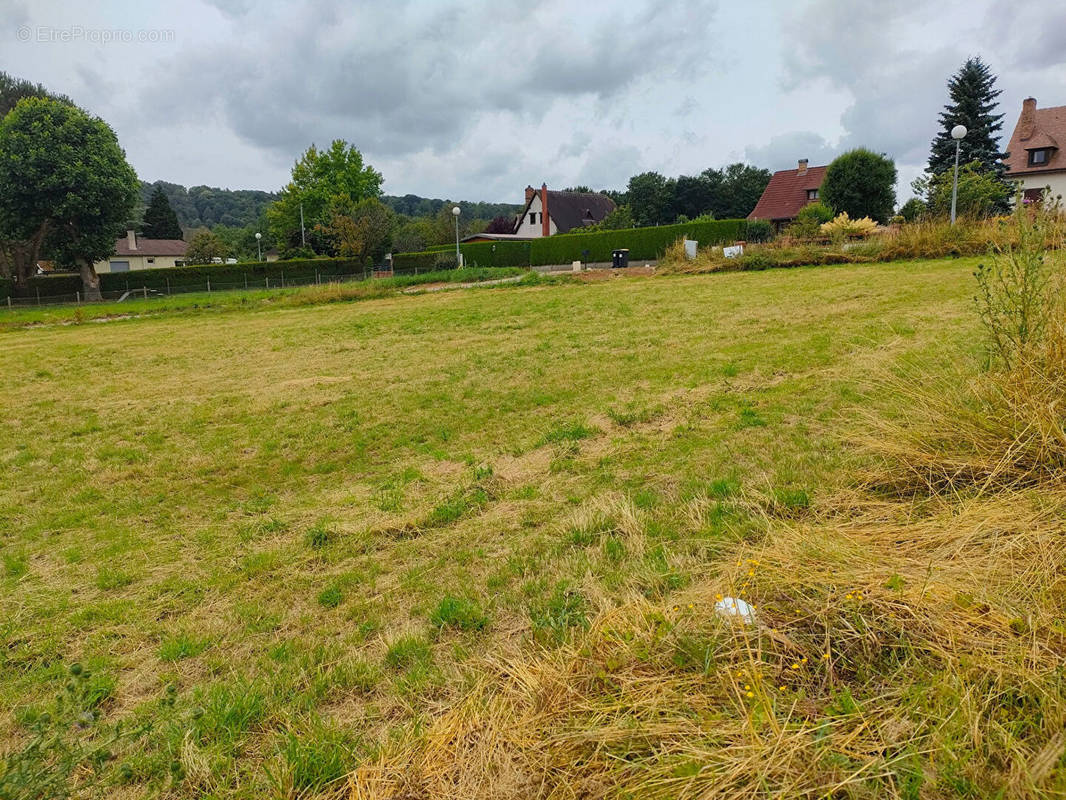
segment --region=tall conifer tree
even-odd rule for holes
[[[184,236],[177,217],[161,187],[156,187],[145,211],[142,233],[145,238],[154,239],[180,239]]]
[[[940,114],[940,130],[932,143],[927,172],[935,175],[953,168],[955,157],[955,141],[951,137],[951,129],[960,124],[966,127],[967,135],[960,141],[960,165],[978,160],[982,170],[1002,177],[1006,167],[1002,159],[1006,154],[999,149],[998,140],[1004,114],[994,114],[1001,90],[995,89],[996,77],[979,57],[971,57],[947,83],[951,100]]]

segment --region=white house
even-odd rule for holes
[[[528,185],[525,191],[525,207],[517,219],[513,235],[520,238],[535,238],[568,232],[574,229],[597,223],[615,209],[615,204],[607,195],[596,193],[550,191],[544,183],[539,191]]]

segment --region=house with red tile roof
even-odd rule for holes
[[[184,259],[188,246],[185,241],[178,239],[150,239],[139,237],[135,231],[129,229],[126,236],[116,240],[114,254],[108,259],[93,264],[97,273],[120,272],[144,269],[167,268],[184,265]]]
[[[1021,112],[1008,147],[1006,178],[1018,182],[1026,200],[1039,199],[1045,190],[1050,189],[1051,196],[1066,197],[1066,154],[1062,148],[1066,146],[1066,106],[1038,108],[1036,98],[1029,97],[1023,101]]]
[[[797,169],[776,171],[762,194],[756,206],[748,216],[748,220],[763,220],[771,222],[779,230],[794,220],[801,208],[810,203],[818,201],[820,188],[826,172],[827,166],[808,167],[808,159],[799,159]]]

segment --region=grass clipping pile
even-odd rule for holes
[[[466,698],[435,715],[425,729],[388,748],[349,778],[351,798],[866,797],[1043,797],[1066,793],[1066,586],[1063,539],[1066,499],[1061,483],[1066,447],[1062,391],[1066,377],[1066,331],[1052,259],[1042,247],[1027,267],[1040,275],[1010,275],[1028,255],[1021,249],[996,253],[979,278],[978,308],[991,331],[990,366],[966,385],[912,390],[915,415],[879,425],[869,443],[881,456],[882,467],[870,485],[838,496],[802,522],[773,520],[759,546],[740,545],[727,567],[664,608],[637,601],[609,611],[564,646],[536,651],[527,661],[488,663]],[[741,597],[756,606],[756,624],[733,623],[713,613],[721,596]],[[1019,212],[1018,225],[1038,226],[1041,219]]]

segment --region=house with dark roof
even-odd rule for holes
[[[550,191],[544,183],[539,191],[528,185],[525,191],[525,204],[522,212],[517,219],[513,236],[521,239],[534,238],[569,232],[575,229],[600,222],[615,209],[615,203],[607,195],[596,193]]]
[[[1066,106],[1038,108],[1036,99],[1031,97],[1024,100],[1017,124],[1011,137],[1005,162],[1007,166],[1005,177],[1020,184],[1025,200],[1039,200],[1044,191],[1049,189],[1052,196],[1066,196],[1066,155],[1061,148],[1066,145]]]
[[[97,273],[118,272],[146,269],[168,268],[185,265],[184,259],[188,245],[184,240],[160,239],[150,239],[139,237],[135,231],[129,229],[126,236],[115,241],[114,254],[107,260],[96,262],[94,266]]]
[[[794,221],[800,210],[807,204],[818,201],[820,188],[826,172],[827,166],[808,167],[808,159],[799,159],[797,169],[779,171],[774,173],[754,209],[748,216],[748,220],[763,220],[771,222],[778,230]]]

